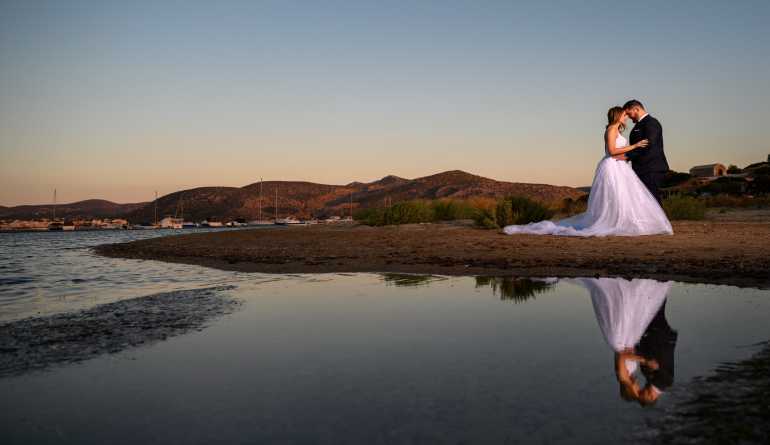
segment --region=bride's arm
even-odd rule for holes
[[[614,355],[614,365],[616,377],[619,382],[626,382],[630,381],[631,377],[625,365],[625,359],[627,358],[627,354],[620,352],[616,352]]]
[[[642,148],[648,146],[648,140],[646,139],[640,141],[635,144],[621,148],[616,148],[616,141],[618,133],[618,128],[615,126],[609,126],[605,134],[605,142],[608,149],[608,153],[612,156],[620,155],[628,152],[638,148]]]

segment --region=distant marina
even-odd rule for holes
[[[68,221],[43,219],[39,220],[16,220],[5,222],[0,222],[0,232],[44,232],[51,231],[55,232],[121,230],[181,230],[203,228],[217,229],[280,226],[306,226],[320,224],[340,224],[353,223],[350,217],[344,218],[336,216],[323,219],[316,219],[302,220],[291,217],[281,218],[274,220],[261,220],[247,221],[238,219],[225,222],[221,221],[205,220],[199,222],[185,221],[180,218],[168,217],[161,219],[157,225],[130,224],[127,220],[118,218],[114,219],[104,219],[76,220]]]
[[[330,224],[349,223],[353,222],[352,207],[349,217],[333,216],[323,218],[299,219],[293,216],[280,218],[277,212],[278,206],[278,191],[276,187],[275,196],[275,207],[276,211],[273,219],[264,219],[262,215],[261,199],[262,189],[262,181],[260,178],[260,197],[258,219],[248,221],[244,218],[239,218],[222,220],[212,218],[199,221],[186,221],[184,217],[184,196],[181,194],[173,216],[166,216],[158,220],[158,212],[157,207],[158,195],[156,190],[153,203],[154,217],[154,223],[131,224],[126,218],[81,218],[65,219],[56,217],[57,201],[57,190],[54,189],[51,211],[51,218],[0,220],[0,232],[78,231],[91,230],[177,230],[201,228],[231,228],[281,226],[302,226],[320,224]]]

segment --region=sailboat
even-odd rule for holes
[[[275,194],[275,225],[285,225],[302,224],[302,222],[291,216],[284,218],[278,218],[278,190],[276,185]]]
[[[263,226],[274,225],[274,222],[267,220],[263,219],[262,214],[262,199],[263,183],[263,179],[260,177],[259,197],[258,202],[258,219],[248,223],[249,226]],[[277,208],[277,184],[276,186],[276,210]]]
[[[164,218],[160,221],[160,227],[166,229],[182,229],[184,220],[183,219],[183,194],[180,194],[179,199],[173,217],[168,216]],[[179,214],[179,217],[176,216]]]
[[[275,224],[280,225],[298,225],[305,224],[305,223],[293,217],[286,217],[288,218],[284,218],[276,220]]]
[[[52,222],[48,226],[48,231],[63,231],[63,223],[60,221],[56,221],[57,192],[54,188],[53,200],[52,215]]]

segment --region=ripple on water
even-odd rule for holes
[[[97,245],[130,241],[171,235],[183,232],[157,231],[104,231],[100,232],[34,233],[0,233],[0,305],[3,309],[0,313],[0,321],[14,320],[33,315],[43,315],[90,307],[96,304],[143,296],[150,294],[184,289],[205,287],[212,283],[233,282],[236,273],[212,270],[202,275],[198,266],[171,265],[154,261],[127,260],[102,257],[94,254],[90,249]],[[193,230],[199,232],[208,230]]]
[[[7,286],[17,285],[27,283],[32,281],[35,279],[32,277],[27,277],[21,276],[23,277],[0,277],[0,285]]]

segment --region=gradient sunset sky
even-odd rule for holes
[[[603,151],[602,135],[607,107],[638,97],[663,124],[667,155],[674,170],[686,171],[693,165],[716,162],[741,166],[766,159],[770,149],[767,119],[770,102],[770,1],[629,1],[625,2],[531,1],[242,1],[1,1],[0,9],[0,205],[51,202],[54,187],[61,203],[96,197],[119,202],[149,201],[154,194],[207,185],[242,186],[263,179],[302,180],[336,184],[374,180],[389,174],[412,178],[455,168],[500,180],[577,186],[588,185]]]

